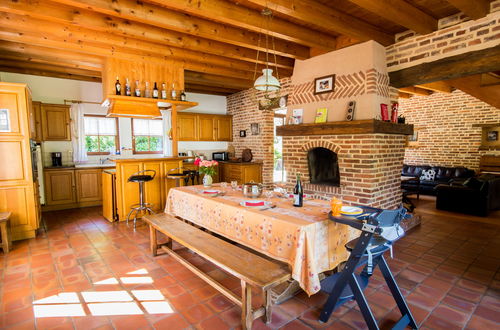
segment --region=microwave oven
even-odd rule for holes
[[[227,161],[228,159],[228,152],[215,152],[213,153],[212,154],[212,160],[221,161]]]

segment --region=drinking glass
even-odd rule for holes
[[[331,208],[332,214],[333,216],[337,216],[341,215],[342,203],[343,202],[335,197],[331,200]]]
[[[221,182],[220,185],[223,191],[225,191],[227,187],[227,182]]]
[[[233,190],[236,190],[238,186],[238,184],[236,180],[232,180],[234,181],[231,181],[231,186]]]
[[[269,200],[273,197],[274,193],[273,190],[267,190],[266,189],[265,194],[267,201],[271,201]]]

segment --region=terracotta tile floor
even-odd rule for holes
[[[153,258],[149,256],[147,229],[144,225],[134,231],[123,224],[110,224],[99,215],[99,207],[44,213],[44,229],[38,238],[14,243],[14,249],[6,256],[0,253],[0,327],[11,329],[141,329],[145,328],[174,329],[194,328],[219,330],[239,327],[240,309],[219,294],[170,257],[164,256]],[[424,216],[422,226],[412,231],[395,246],[395,258],[389,262],[416,318],[422,328],[443,329],[467,328],[476,329],[491,329],[500,327],[500,234],[500,226],[469,221],[431,213]],[[272,324],[266,326],[260,319],[254,322],[255,329],[365,328],[364,323],[356,304],[352,301],[338,309],[327,324],[317,323],[318,315],[327,295],[319,293],[311,297],[301,294],[274,308]],[[366,291],[373,310],[382,328],[389,328],[398,317],[398,312],[386,286],[377,271]],[[235,292],[239,292],[239,282],[200,258],[186,251],[180,251],[184,256]],[[158,308],[169,313],[154,314]]]

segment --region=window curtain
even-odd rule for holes
[[[84,162],[88,160],[85,143],[84,106],[81,104],[73,104],[70,109],[71,121],[72,144],[73,148],[73,159],[74,163],[79,163]]]
[[[173,150],[172,149],[172,140],[170,139],[171,135],[172,122],[171,121],[171,110],[161,110],[163,127],[163,152],[164,156],[173,156],[172,154]]]

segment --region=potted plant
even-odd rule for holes
[[[198,166],[199,166],[199,172],[200,174],[204,174],[203,180],[203,184],[205,187],[209,187],[213,184],[213,180],[212,176],[216,174],[217,172],[216,166],[218,166],[218,162],[214,160],[201,160],[200,158],[196,158],[194,164]]]

